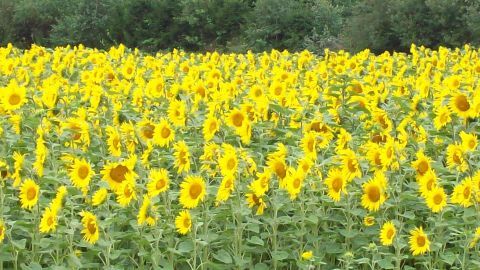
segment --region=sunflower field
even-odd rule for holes
[[[412,45],[409,53],[386,53],[375,55],[366,50],[356,54],[326,50],[323,57],[306,51],[295,53],[275,51],[253,54],[186,53],[178,50],[150,55],[120,45],[105,52],[80,46],[49,49],[37,46],[23,51],[10,45],[0,50],[0,269],[370,269],[480,269],[480,159],[477,138],[480,128],[480,51],[467,45],[461,48],[433,50]]]

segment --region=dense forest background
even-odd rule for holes
[[[269,50],[273,48],[293,51],[307,49],[321,54],[325,48],[349,50],[353,52],[368,48],[377,53],[385,51],[407,51],[412,42],[434,48],[441,46],[455,47],[467,43],[478,44],[480,40],[480,0],[0,0],[0,46],[10,42],[19,47],[27,48],[33,43],[51,47],[68,44],[83,44],[90,47],[105,48],[122,43],[129,47],[134,47],[151,52],[180,48],[190,51],[227,51],[236,52]]]

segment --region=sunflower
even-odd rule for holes
[[[427,205],[431,210],[432,212],[437,213],[439,212],[446,206],[447,202],[447,196],[443,188],[441,187],[434,187],[427,195],[426,199]]]
[[[387,246],[388,246],[392,245],[394,238],[396,234],[396,230],[394,225],[392,221],[387,221],[389,222],[384,223],[381,229],[380,234],[380,238],[382,245]]]
[[[110,162],[106,164],[101,172],[102,174],[102,178],[107,181],[110,187],[114,191],[116,191],[124,181],[132,181],[136,178],[136,174],[133,170],[135,163],[133,160],[126,160],[122,162]]]
[[[264,212],[265,207],[266,209],[266,204],[262,196],[256,196],[255,193],[247,193],[246,195],[246,199],[249,208],[257,207],[256,215],[262,215]]]
[[[271,172],[269,170],[265,170],[265,171],[261,173],[257,173],[257,179],[250,183],[249,188],[257,197],[260,197],[264,195],[269,189],[270,180],[271,176]]]
[[[143,199],[143,201],[138,213],[137,217],[137,221],[139,225],[144,225],[145,223],[150,226],[154,226],[156,222],[157,218],[154,214],[156,209],[151,204],[150,198],[146,194]]]
[[[170,102],[168,110],[168,117],[171,122],[176,126],[181,127],[185,126],[186,116],[186,107],[185,103],[181,100],[174,100]]]
[[[27,209],[32,209],[34,205],[38,202],[39,196],[39,187],[33,180],[29,179],[28,179],[26,180],[25,180],[20,189],[20,193],[21,207]]]
[[[234,189],[235,179],[233,175],[227,175],[225,176],[224,176],[220,185],[218,189],[215,201],[215,203],[217,206],[221,203],[227,201],[231,194]]]
[[[48,233],[54,231],[57,225],[57,215],[56,211],[52,211],[51,207],[47,207],[43,213],[42,216],[40,223],[39,230],[42,233]]]
[[[175,158],[174,167],[177,168],[177,171],[179,174],[183,172],[188,172],[190,169],[190,154],[189,149],[185,141],[180,141],[174,144],[174,150],[175,150],[174,154]]]
[[[203,132],[204,140],[207,142],[211,140],[212,140],[216,133],[217,132],[218,132],[220,128],[220,124],[219,120],[212,115],[209,115],[205,120],[203,126]]]
[[[301,140],[300,144],[305,155],[313,160],[317,160],[316,143],[316,138],[317,136],[315,132],[311,131],[308,131]]]
[[[456,113],[459,117],[466,119],[470,117],[474,116],[474,111],[468,98],[465,94],[459,92],[453,96],[450,100],[450,107],[452,111]]]
[[[106,133],[108,137],[107,140],[108,150],[110,155],[117,157],[118,157],[122,154],[121,147],[121,137],[117,129],[111,126],[107,126],[106,129]]]
[[[346,189],[346,184],[347,180],[345,177],[344,173],[339,169],[335,168],[331,168],[328,173],[328,177],[325,180],[325,184],[327,185],[328,189],[328,196],[333,200],[337,202],[340,200],[341,193],[347,194]]]
[[[469,248],[473,248],[478,242],[480,239],[480,227],[477,227],[475,231],[474,236],[472,240],[469,245]],[[1,235],[0,237],[0,242],[1,240]],[[1,227],[1,222],[0,225]]]
[[[369,227],[375,224],[375,218],[372,216],[365,216],[363,220],[363,224],[368,227]]]
[[[27,101],[26,96],[26,88],[24,87],[18,86],[18,85],[15,80],[11,80],[7,87],[3,88],[0,92],[1,93],[0,98],[1,98],[0,103],[1,103],[4,110],[9,111],[13,111],[18,109],[22,107],[26,102]]]
[[[105,188],[101,188],[95,192],[92,197],[92,204],[93,206],[97,206],[103,203],[106,199],[108,195],[108,190]]]
[[[384,193],[385,185],[376,175],[375,177],[362,185],[363,189],[363,194],[361,200],[361,205],[370,211],[378,211],[380,207],[385,201],[386,197]]]
[[[410,235],[411,235],[409,239],[410,249],[412,253],[414,256],[426,253],[428,251],[430,251],[430,242],[427,236],[424,232],[422,227],[418,228],[416,228],[410,231]]]
[[[355,153],[355,152],[350,149],[343,149],[338,152],[338,153],[342,162],[342,173],[347,176],[347,181],[351,181],[355,178],[361,178],[362,176],[362,172],[359,161]]]
[[[460,135],[462,142],[461,147],[462,145],[463,151],[467,152],[474,151],[477,147],[478,143],[477,141],[477,137],[475,134],[467,133],[463,131],[461,131],[459,135]]]
[[[471,206],[473,204],[474,188],[473,182],[471,178],[470,177],[466,177],[465,179],[461,181],[458,185],[455,186],[453,192],[451,196],[451,202],[457,204],[459,204],[466,208]]]
[[[91,169],[91,165],[84,159],[74,159],[74,161],[71,170],[69,171],[69,175],[72,182],[74,186],[78,188],[86,191],[91,180],[91,178],[94,174],[93,170]]]
[[[311,260],[313,256],[313,252],[310,250],[311,251],[306,251],[301,254],[302,261],[303,260]]]
[[[417,159],[413,162],[412,161],[412,166],[416,171],[419,176],[423,176],[425,173],[429,171],[431,167],[430,164],[431,161],[429,157],[425,156],[423,150],[419,150],[416,154]]]
[[[247,116],[245,112],[241,110],[237,109],[234,109],[229,113],[228,120],[229,125],[235,128],[241,128],[244,124],[244,122],[247,118]]]
[[[285,181],[286,181],[287,185],[287,192],[289,193],[290,197],[291,200],[295,200],[301,191],[304,182],[305,176],[302,170],[298,170],[291,168],[293,169],[290,169],[287,177]]]
[[[95,244],[98,241],[99,237],[99,229],[96,216],[93,213],[85,211],[82,211],[80,214],[82,217],[81,221],[83,225],[83,228],[81,232],[84,236],[83,239],[91,244]]]
[[[191,209],[197,207],[200,201],[204,200],[206,193],[206,185],[204,181],[201,177],[197,176],[187,176],[180,186],[181,190],[180,191],[179,203],[185,208]]]
[[[175,225],[177,232],[183,235],[185,235],[189,232],[191,231],[192,223],[192,221],[190,213],[188,210],[182,210],[175,219]]]
[[[138,123],[138,127],[137,128],[139,136],[142,140],[142,141],[147,142],[153,139],[154,135],[155,125],[149,120],[144,119]]]
[[[5,238],[6,228],[4,223],[3,220],[0,220],[0,243],[3,242],[4,238]]]
[[[224,154],[222,156],[219,161],[220,169],[221,172],[223,176],[230,175],[235,175],[236,172],[238,167],[238,160],[235,149],[234,147],[228,144],[224,144],[223,146],[224,150]]]
[[[271,170],[278,178],[281,182],[287,176],[287,172],[288,168],[287,166],[284,158],[280,156],[272,156],[272,157],[268,159],[267,163],[269,170]]]
[[[448,168],[454,168],[461,172],[465,172],[468,168],[468,163],[464,156],[464,151],[461,145],[457,144],[451,144],[447,146],[446,154],[447,164]]]
[[[129,205],[130,202],[137,199],[135,188],[135,182],[133,181],[123,181],[120,186],[115,192],[117,196],[117,203],[124,207]]]
[[[450,109],[446,106],[439,106],[435,111],[436,116],[434,119],[434,125],[437,130],[439,130],[446,125],[451,122],[451,114]]]
[[[152,197],[156,196],[165,191],[168,190],[170,181],[169,179],[169,175],[167,170],[163,168],[159,169],[152,169],[149,174],[149,182],[147,186],[148,192],[148,196]]]
[[[167,120],[163,119],[162,119],[159,124],[155,125],[153,136],[154,143],[162,147],[168,147],[175,137],[175,132],[171,127]]]
[[[432,169],[431,169],[421,177],[417,179],[420,187],[420,191],[421,195],[425,198],[427,198],[429,193],[436,187],[438,186],[437,176],[434,170]]]

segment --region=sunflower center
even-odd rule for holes
[[[171,130],[167,127],[163,127],[161,131],[161,134],[162,138],[168,138],[170,136],[171,132]]]
[[[464,188],[463,193],[464,198],[468,199],[470,197],[471,191],[470,186],[469,188],[468,186]]]
[[[429,191],[432,190],[433,187],[435,182],[433,179],[429,179],[427,182],[426,187],[427,185],[427,188]]]
[[[35,199],[36,195],[36,193],[37,193],[35,188],[32,187],[28,189],[27,194],[27,198],[28,200],[32,200]]]
[[[132,194],[132,191],[129,185],[126,185],[124,190],[124,194],[126,198],[130,198]]]
[[[8,174],[8,171],[4,170],[3,170],[1,171],[0,172],[1,178],[6,178]]]
[[[455,104],[458,110],[462,111],[463,112],[468,111],[470,109],[470,105],[467,99],[464,95],[459,95],[455,100]]]
[[[180,151],[179,154],[179,163],[182,164],[186,164],[187,162],[186,154],[188,154],[184,151]]]
[[[120,145],[120,139],[117,137],[116,136],[113,140],[113,144],[114,148],[118,149]]]
[[[150,124],[146,125],[143,129],[143,134],[146,138],[151,139],[153,138],[154,126]]]
[[[78,168],[78,174],[79,178],[84,179],[88,176],[89,172],[89,168],[86,166],[84,165]]]
[[[340,190],[342,186],[343,182],[342,178],[338,177],[337,177],[333,179],[332,184],[332,189],[336,192],[338,193]]]
[[[156,186],[155,186],[157,190],[161,190],[164,186],[165,188],[165,181],[162,179],[161,179],[156,182]]]
[[[436,205],[440,205],[442,203],[443,199],[442,195],[440,194],[435,194],[433,198],[433,200]]]
[[[95,234],[97,230],[95,222],[91,221],[89,221],[87,225],[87,228],[90,234]]]
[[[394,231],[391,229],[388,230],[386,235],[388,239],[391,239],[394,235]]]
[[[244,119],[244,117],[241,113],[237,113],[233,115],[232,120],[234,126],[237,127],[241,127]]]
[[[295,189],[298,189],[300,187],[301,181],[299,178],[295,178],[293,182],[293,185]]]
[[[227,181],[226,179],[225,186],[226,189],[230,189],[233,185],[232,181],[229,179]]]
[[[378,202],[380,199],[380,189],[378,187],[374,186],[368,190],[368,197],[371,202]]]
[[[1,224],[0,226],[0,236],[2,236],[4,231],[4,228]]]
[[[227,163],[227,169],[231,171],[232,170],[233,170],[236,164],[235,160],[232,158],[230,158]]]
[[[457,164],[461,164],[461,156],[456,152],[454,153],[452,158],[455,163]]]
[[[202,186],[199,184],[195,183],[190,187],[189,192],[190,197],[194,200],[198,198],[202,191]]]
[[[47,220],[47,224],[48,226],[52,226],[54,222],[53,217],[51,216],[49,216]]]
[[[422,175],[426,173],[428,171],[429,167],[429,165],[427,161],[422,160],[418,165],[418,170],[417,168],[418,173]]]
[[[417,239],[416,243],[417,242],[418,247],[421,247],[425,246],[426,242],[426,240],[424,236],[418,236]]]
[[[183,226],[186,228],[189,228],[191,226],[191,222],[189,218],[184,218],[183,222]]]
[[[262,90],[258,88],[254,91],[254,96],[258,98],[259,97],[262,95]]]
[[[10,105],[18,105],[20,103],[21,99],[21,97],[17,94],[13,94],[9,97],[9,101],[8,99]]]
[[[127,167],[122,165],[118,165],[110,171],[110,176],[114,182],[120,183],[126,179],[125,174],[129,171]]]
[[[357,168],[356,166],[356,162],[352,159],[349,159],[347,162],[347,166],[349,171],[352,173],[356,172]]]
[[[309,140],[307,143],[307,147],[309,152],[313,152],[314,148],[314,142],[313,140]]]
[[[275,172],[279,178],[280,177],[282,180],[286,175],[286,171],[285,167],[281,162],[277,162],[275,168]]]
[[[211,132],[212,132],[216,130],[217,126],[216,122],[214,121],[212,121],[209,126],[210,133]]]
[[[475,144],[476,144],[474,140],[470,140],[468,144],[470,149],[474,149],[475,148]]]
[[[282,94],[282,87],[278,86],[280,87],[276,87],[274,90],[275,95],[278,96]]]

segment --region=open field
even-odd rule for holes
[[[0,269],[133,269],[480,269],[478,241],[480,237],[480,175],[478,142],[480,107],[480,51],[467,45],[461,48],[432,50],[412,45],[409,55],[401,53],[374,55],[367,50],[354,54],[327,51],[321,57],[307,51],[292,53],[275,51],[253,54],[186,53],[182,51],[151,55],[119,46],[104,52],[79,46],[50,49],[34,46],[28,51],[9,46],[0,50]]]

